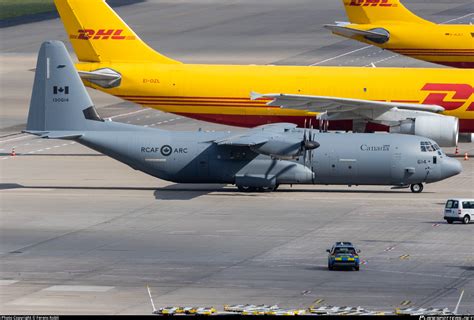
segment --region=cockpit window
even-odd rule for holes
[[[421,142],[420,143],[420,148],[422,152],[435,152],[435,151],[440,149],[439,146],[428,141],[423,141]]]

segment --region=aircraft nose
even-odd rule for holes
[[[446,157],[448,158],[443,159],[443,163],[441,169],[441,174],[443,179],[445,179],[458,174],[462,172],[462,167],[461,163],[457,160],[452,158]]]

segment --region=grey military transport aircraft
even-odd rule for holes
[[[281,184],[389,185],[401,188],[410,186],[413,192],[421,192],[425,183],[432,183],[459,174],[462,170],[460,162],[446,156],[434,141],[419,136],[378,133],[339,133],[317,132],[286,123],[264,125],[240,133],[218,132],[174,132],[104,120],[98,115],[63,43],[58,41],[49,41],[42,44],[39,54],[26,132],[44,138],[73,140],[152,176],[177,183],[216,183],[235,184],[240,191],[273,191]]]

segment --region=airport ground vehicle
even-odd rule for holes
[[[353,268],[357,271],[359,271],[359,256],[360,250],[356,249],[354,245],[350,242],[336,242],[331,249],[327,249],[328,255],[328,269],[332,270],[337,267],[349,267]]]
[[[467,224],[474,219],[474,199],[449,199],[446,203],[444,211],[444,218],[447,222],[447,223],[451,224],[455,221],[460,221],[465,224]]]

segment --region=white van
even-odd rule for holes
[[[454,221],[461,221],[465,224],[467,224],[474,219],[474,199],[449,199],[446,203],[444,213],[444,218],[450,225]]]

